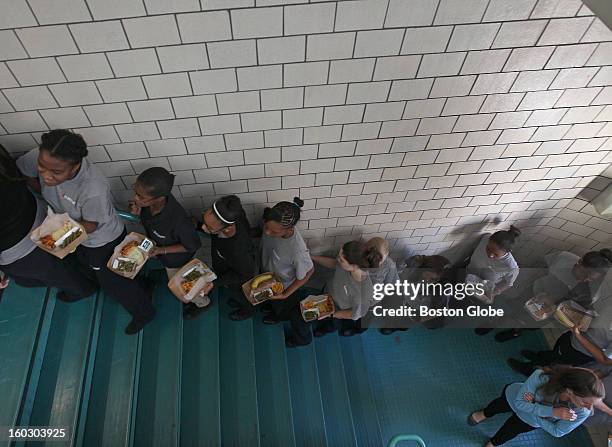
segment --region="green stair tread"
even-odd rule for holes
[[[287,360],[292,402],[292,408],[296,443],[297,447],[335,447],[327,442],[324,416],[321,399],[321,393],[314,349],[314,344],[302,347],[287,349]]]
[[[347,383],[338,334],[334,332],[323,337],[315,339],[315,348],[324,415],[328,442],[330,446],[356,446],[355,432]]]
[[[221,444],[220,409],[219,342],[219,306],[214,291],[211,297],[213,301],[212,307],[194,320],[187,320],[183,322],[183,354],[180,433],[180,446],[185,447],[217,447]]]
[[[259,446],[259,437],[254,345],[252,320],[237,322],[230,320],[227,315],[231,310],[227,304],[227,293],[221,290],[220,294],[219,335],[221,344],[220,361],[221,429],[222,446],[227,447],[244,447]]]
[[[377,447],[382,445],[382,438],[376,406],[369,379],[363,347],[359,336],[340,337],[340,344],[345,371],[357,443],[358,447]]]
[[[12,427],[17,424],[19,409],[26,389],[28,375],[33,356],[33,351],[36,345],[39,328],[45,307],[45,297],[48,289],[40,288],[26,288],[18,286],[14,282],[4,291],[0,305],[0,366],[0,394],[4,402],[0,407],[0,426]],[[4,445],[2,440],[0,445]]]
[[[295,446],[295,438],[293,426],[290,391],[283,328],[279,325],[266,325],[261,322],[261,318],[257,315],[253,321],[254,332],[258,406],[260,439],[262,446],[271,447],[286,447]]]
[[[182,305],[172,293],[162,284],[157,284],[154,293],[154,302],[157,312],[155,319],[144,328],[142,335],[142,344],[140,361],[139,382],[134,431],[134,446],[152,446],[169,447],[178,445],[179,428],[182,333]]]
[[[53,311],[50,330],[31,414],[28,425],[37,426],[65,427],[70,443],[76,434],[77,424],[90,345],[90,336],[94,318],[96,299],[92,296],[73,303],[56,301]],[[39,442],[29,442],[25,445],[43,445]]]
[[[88,410],[85,423],[83,446],[103,446],[124,447],[129,444],[130,421],[133,403],[135,366],[138,347],[138,338],[134,336],[128,336],[124,334],[124,330],[132,317],[116,302],[106,295],[103,305],[98,344],[95,361]]]

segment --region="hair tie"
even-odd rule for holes
[[[218,218],[225,223],[230,225],[235,223],[235,221],[230,221],[225,219],[219,212],[216,206],[216,202],[213,202],[213,209]]]

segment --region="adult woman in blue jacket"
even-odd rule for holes
[[[489,447],[502,445],[520,434],[541,428],[556,437],[562,437],[581,425],[593,412],[594,405],[600,404],[605,395],[605,389],[599,377],[590,369],[566,366],[557,366],[549,368],[538,369],[523,383],[513,383],[505,386],[501,396],[494,400],[485,408],[469,415],[468,420],[469,425],[475,425],[495,415],[503,413],[513,413],[484,447]]]

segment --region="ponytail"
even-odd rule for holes
[[[355,265],[363,269],[374,268],[378,267],[382,261],[382,256],[378,250],[368,246],[362,241],[357,240],[346,242],[342,247],[343,256],[349,264]]]
[[[520,236],[521,232],[517,227],[511,225],[508,231],[498,231],[492,234],[489,240],[493,241],[499,247],[507,252],[511,252],[516,239]]]

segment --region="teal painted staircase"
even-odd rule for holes
[[[181,446],[378,447],[383,445],[376,409],[365,365],[364,351],[359,336],[342,341],[334,334],[305,347],[285,350],[283,326],[264,326],[259,318],[235,323],[227,318],[229,311],[223,296],[212,296],[215,304],[197,320],[183,321],[181,303],[165,288],[161,271],[150,273],[160,283],[153,295],[158,317],[137,336],[125,336],[123,331],[130,318],[122,308],[102,293],[71,305],[56,300],[54,290],[22,288],[11,283],[0,300],[0,427],[50,426],[67,428],[67,440],[47,442],[50,446]],[[10,441],[0,437],[0,445],[38,446],[46,443],[35,441]]]

